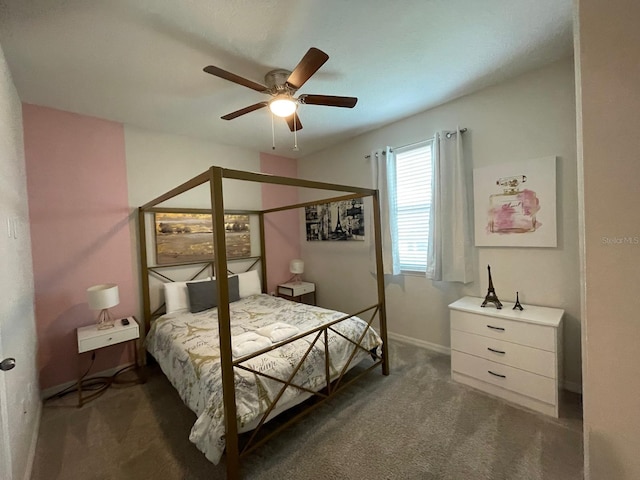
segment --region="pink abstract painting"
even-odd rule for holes
[[[475,246],[513,246],[556,247],[556,205],[555,178],[556,160],[554,156],[548,158],[488,166],[474,169],[475,235]]]

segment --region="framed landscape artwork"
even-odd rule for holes
[[[211,260],[214,256],[213,241],[212,218],[210,214],[172,213],[155,213],[156,263],[162,265],[195,261]],[[250,228],[248,215],[225,215],[225,222],[227,253],[228,258],[243,258],[251,256]]]
[[[475,242],[475,246],[553,247],[557,247],[556,206],[556,157],[547,157],[538,159],[500,164],[477,168],[473,170]]]
[[[305,207],[306,237],[308,241],[335,241],[364,240],[365,231],[364,228],[364,211],[362,198],[351,200],[327,203],[309,206]]]

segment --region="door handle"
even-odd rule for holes
[[[11,370],[12,369],[16,366],[16,362],[14,358],[6,358],[0,362],[0,370],[5,371]]]

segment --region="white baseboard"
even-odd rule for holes
[[[417,339],[396,333],[392,332],[388,332],[388,337],[391,339],[416,346],[444,354],[449,355],[451,354],[449,346],[447,347],[422,340]],[[575,382],[563,381],[563,387],[564,389],[577,394],[582,394],[582,388],[581,384]]]
[[[440,345],[422,340],[417,339],[403,335],[391,332],[388,332],[388,338],[416,346],[434,351],[443,354],[450,355],[450,348]]]
[[[32,475],[33,467],[35,458],[37,442],[39,434],[39,430],[41,421],[42,413],[42,402],[40,401],[37,405],[37,409],[33,429],[31,433],[31,439],[30,446],[27,458],[27,462],[25,471],[24,480],[30,480]]]
[[[41,397],[43,400],[48,398],[66,389],[74,386],[77,384],[77,380],[73,380],[68,382],[51,387],[46,389],[41,392]],[[103,371],[91,373],[87,378],[98,376],[111,376],[119,370],[129,365],[132,365],[133,363],[129,364],[126,364],[111,368]]]
[[[568,391],[582,395],[582,385],[578,383],[574,382],[566,381],[566,379],[563,383],[563,388]]]

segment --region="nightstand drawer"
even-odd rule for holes
[[[545,350],[555,352],[557,348],[556,343],[556,328],[549,326],[522,322],[484,315],[452,310],[451,313],[451,329],[457,330],[520,344]]]
[[[299,283],[287,283],[278,285],[278,294],[287,296],[292,297],[296,297],[307,294],[315,292],[315,284],[310,282],[301,282]]]
[[[131,317],[129,317],[130,324],[126,326],[122,326],[119,319],[113,328],[105,330],[98,330],[95,325],[79,328],[77,332],[78,342],[78,352],[81,353],[132,340],[139,338],[139,328],[137,322]]]
[[[552,352],[469,333],[451,329],[451,349],[524,370],[551,378],[556,378],[557,374],[556,355]]]

